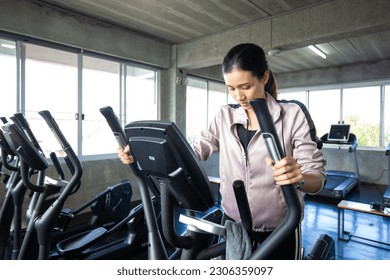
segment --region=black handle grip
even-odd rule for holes
[[[113,110],[111,106],[108,106],[100,108],[100,111],[105,118],[113,133],[117,141],[119,146],[123,148],[128,144],[125,134],[120,124],[120,122]]]
[[[245,188],[244,182],[240,180],[237,180],[233,182],[233,188],[235,195],[240,215],[241,219],[241,222],[244,228],[251,234],[252,232],[252,218],[248,200]]]
[[[66,152],[67,149],[71,148],[70,144],[69,144],[59,127],[55,120],[52,116],[50,112],[46,110],[44,110],[38,112],[46,122],[49,127],[54,134],[54,135],[64,151]]]
[[[57,153],[51,152],[50,155],[50,157],[52,161],[54,167],[58,175],[59,175],[59,179],[64,180],[65,178],[64,170],[63,170],[56,154]]]

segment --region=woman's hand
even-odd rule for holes
[[[126,149],[123,149],[120,147],[117,148],[118,157],[122,162],[122,163],[126,164],[130,164],[134,162],[134,158],[133,157],[130,153],[130,148],[128,144],[125,148]]]
[[[300,166],[293,157],[286,157],[275,163],[270,157],[266,157],[266,164],[273,168],[273,175],[276,182],[279,186],[294,184],[299,182],[303,177]]]

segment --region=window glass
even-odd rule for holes
[[[96,58],[88,56],[83,56],[83,94],[83,109],[82,136],[82,155],[88,155],[110,153],[115,152],[115,148],[117,144],[107,123],[98,109],[107,106],[111,106],[116,113],[119,113],[120,91],[119,93],[120,75],[119,71],[120,67],[119,63]]]
[[[328,133],[332,124],[337,124],[340,119],[340,89],[335,89],[331,90],[327,90],[311,91],[309,93],[309,106],[308,104],[309,111],[317,130],[317,136],[321,137],[327,133]]]
[[[386,85],[385,88],[385,97],[384,116],[384,144],[386,148],[389,143],[390,143],[390,85]]]
[[[351,125],[351,132],[357,135],[359,146],[365,146],[378,147],[380,142],[379,140],[380,130],[380,87],[377,86],[369,87],[349,88],[343,90],[343,118],[344,122]]]
[[[207,128],[207,112],[208,108],[207,91],[207,81],[192,78],[188,78],[188,82],[186,90],[186,137],[189,143],[193,143],[200,134],[201,130]]]
[[[214,118],[222,106],[231,103],[238,103],[233,99],[231,98],[227,91],[226,85],[224,83],[211,81],[189,77],[186,92],[186,138],[192,144],[200,134],[202,130],[207,129],[208,125]]]
[[[50,111],[67,140],[74,150],[77,151],[77,123],[75,120],[75,114],[77,111],[77,96],[78,91],[77,82],[77,55],[72,53],[34,45],[30,44],[26,44],[25,81],[25,116],[29,123],[32,130],[45,153],[46,157],[51,152],[63,151],[51,131],[38,113],[39,111],[44,110]],[[58,154],[60,157],[64,154]]]
[[[157,86],[156,71],[149,70],[131,66],[127,66],[126,83],[126,118],[125,122],[128,123],[138,120],[157,120]]]
[[[209,88],[208,89],[208,117],[207,124],[208,124],[212,121],[219,110],[221,106],[226,105],[227,103],[227,97],[228,95],[227,90],[225,84],[221,83],[213,82],[209,81],[208,84]]]
[[[16,103],[17,99],[17,83],[16,81],[17,75],[16,48],[16,42],[12,41],[0,39],[0,75],[1,79],[0,90],[0,95],[1,99],[0,106],[1,117],[5,117],[8,119],[11,115],[15,113],[17,109]]]
[[[296,100],[302,103],[306,106],[307,106],[306,101],[306,95],[307,95],[306,91],[298,91],[296,92],[286,92],[278,93],[278,99],[281,100]]]

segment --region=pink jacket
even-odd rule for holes
[[[239,179],[243,181],[245,185],[253,220],[253,227],[255,231],[272,231],[282,222],[287,210],[281,189],[274,181],[271,168],[265,164],[265,158],[268,154],[260,131],[257,131],[248,146],[247,157],[238,137],[236,126],[240,124],[247,124],[247,116],[243,108],[239,106],[224,105],[209,126],[208,130],[204,130],[201,135],[193,145],[194,150],[199,159],[205,160],[214,152],[219,152],[219,164],[221,185],[220,190],[222,198],[222,206],[226,214],[238,222],[240,219],[232,185],[234,181]],[[318,174],[324,185],[325,179],[325,161],[321,151],[317,148],[314,140],[315,132],[314,126],[306,109],[302,109],[297,103],[284,101],[277,101],[267,94],[268,107],[272,116],[281,145],[285,147],[285,155],[294,157],[301,166],[303,173],[309,172]],[[303,196],[299,191],[303,218]]]

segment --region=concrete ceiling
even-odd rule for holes
[[[389,18],[389,1],[373,1],[381,6],[370,5],[370,1],[352,0],[199,0],[41,0],[34,0],[33,2],[66,12],[74,13],[123,29],[138,33],[156,40],[173,45],[183,45],[212,36],[246,27],[258,22],[271,21],[270,41],[267,45],[266,50],[276,47],[283,51],[281,55],[268,57],[271,68],[275,73],[288,73],[321,68],[337,67],[361,63],[371,63],[390,58],[390,37],[389,20],[381,17]],[[284,22],[284,34],[272,32],[272,28],[279,20],[295,14],[299,17],[293,21]],[[326,54],[327,58],[323,59],[312,52],[307,46],[312,44]],[[296,34],[289,34],[289,27],[296,22],[300,23],[304,22],[305,26],[293,29]],[[296,41],[283,42],[283,37],[289,37],[302,38]],[[363,6],[343,11],[338,11],[338,7],[348,9],[352,5]],[[329,14],[320,14],[321,9],[325,11],[336,11]],[[331,9],[327,9],[327,5],[333,5]],[[318,32],[312,32],[317,27]],[[328,30],[333,30],[331,35]]]

